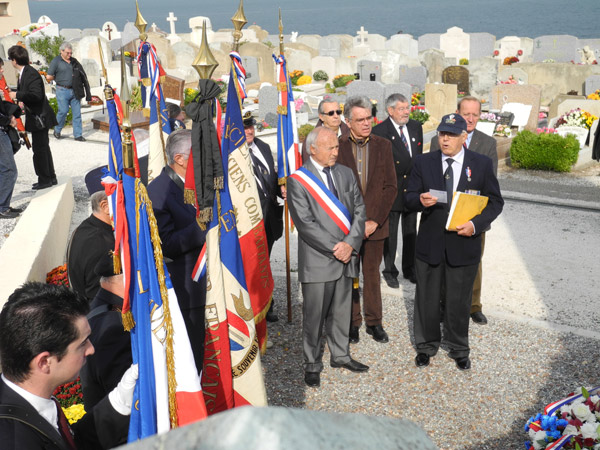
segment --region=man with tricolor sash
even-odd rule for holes
[[[352,278],[358,276],[358,256],[363,240],[366,212],[360,189],[351,169],[336,163],[339,145],[335,133],[324,127],[318,127],[309,134],[306,143],[311,155],[308,161],[288,178],[287,198],[291,215],[299,233],[298,252],[299,280],[302,284],[303,302],[303,342],[305,382],[308,386],[316,387],[320,385],[320,373],[323,369],[321,340],[323,324],[326,328],[327,340],[331,355],[330,367],[342,367],[355,372],[365,372],[369,367],[352,359],[349,353],[349,327],[351,308]]]

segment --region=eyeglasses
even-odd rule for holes
[[[333,116],[335,114],[339,116],[342,114],[342,110],[333,110],[331,111],[322,113],[329,116]]]

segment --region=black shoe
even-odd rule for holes
[[[14,212],[9,209],[3,212],[0,212],[0,219],[10,219],[17,218],[20,214],[21,213],[15,212]]]
[[[83,136],[79,136],[74,138],[75,140],[76,141],[85,142],[86,140]]]
[[[410,283],[415,284],[416,284],[416,277],[414,273],[408,273],[410,274],[405,274],[403,275],[404,279],[406,279],[410,281]]]
[[[390,288],[399,288],[399,283],[397,278],[390,275],[385,275],[384,273],[384,277],[383,275],[385,281]]]
[[[430,356],[424,353],[418,353],[416,357],[415,358],[415,363],[417,367],[425,367],[429,365],[430,363]]]
[[[61,132],[54,131],[53,134],[56,139],[61,139],[62,137],[60,133]]]
[[[455,359],[456,365],[459,370],[469,370],[471,367],[471,362],[469,358],[470,357],[460,357],[462,358],[457,358]]]
[[[305,377],[304,379],[307,386],[312,387],[319,387],[320,385],[320,373],[318,372],[305,372]]]
[[[22,208],[17,208],[9,207],[9,210],[10,212],[19,213],[19,214],[23,212],[25,210]]]
[[[367,372],[369,370],[369,366],[361,363],[351,358],[350,361],[344,364],[340,364],[330,361],[331,368],[344,368],[357,373],[363,372]]]
[[[383,328],[382,325],[378,325],[370,326],[367,325],[366,328],[367,334],[371,335],[375,341],[382,343],[386,343],[390,341],[388,335]]]
[[[471,313],[470,316],[473,321],[474,322],[480,325],[484,325],[488,323],[488,321],[486,317],[481,311],[476,311],[478,312]]]
[[[40,190],[52,187],[52,183],[51,182],[49,183],[35,183],[32,185],[32,189],[35,190]]]
[[[349,342],[353,344],[359,342],[359,327],[352,326],[350,327],[349,336]]]
[[[269,310],[266,315],[266,321],[269,322],[276,322],[279,320],[277,315],[274,311],[270,310]]]

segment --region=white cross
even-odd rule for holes
[[[170,21],[170,31],[171,35],[175,35],[176,34],[175,29],[175,22],[177,21],[177,17],[175,17],[173,12],[170,12],[168,18],[166,19],[169,23]]]
[[[365,41],[367,40],[368,33],[365,29],[364,31],[364,26],[361,26],[361,28],[357,33],[361,41],[360,45],[363,46],[365,45]]]
[[[154,23],[152,23],[151,28],[152,31],[156,33],[157,29],[157,25]]]

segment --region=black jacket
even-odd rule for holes
[[[73,72],[72,87],[76,98],[79,99],[85,97],[87,101],[91,101],[91,92],[88,80],[84,70],[81,64],[75,58],[71,57],[71,63]]]
[[[23,69],[20,79],[17,86],[16,97],[17,100],[24,103],[26,111],[26,117],[25,130],[31,132],[35,132],[51,128],[58,124],[55,114],[47,99],[45,94],[44,83],[41,76],[38,71],[29,65],[25,65]],[[45,123],[45,127],[40,127],[35,119],[38,115],[42,116]]]

